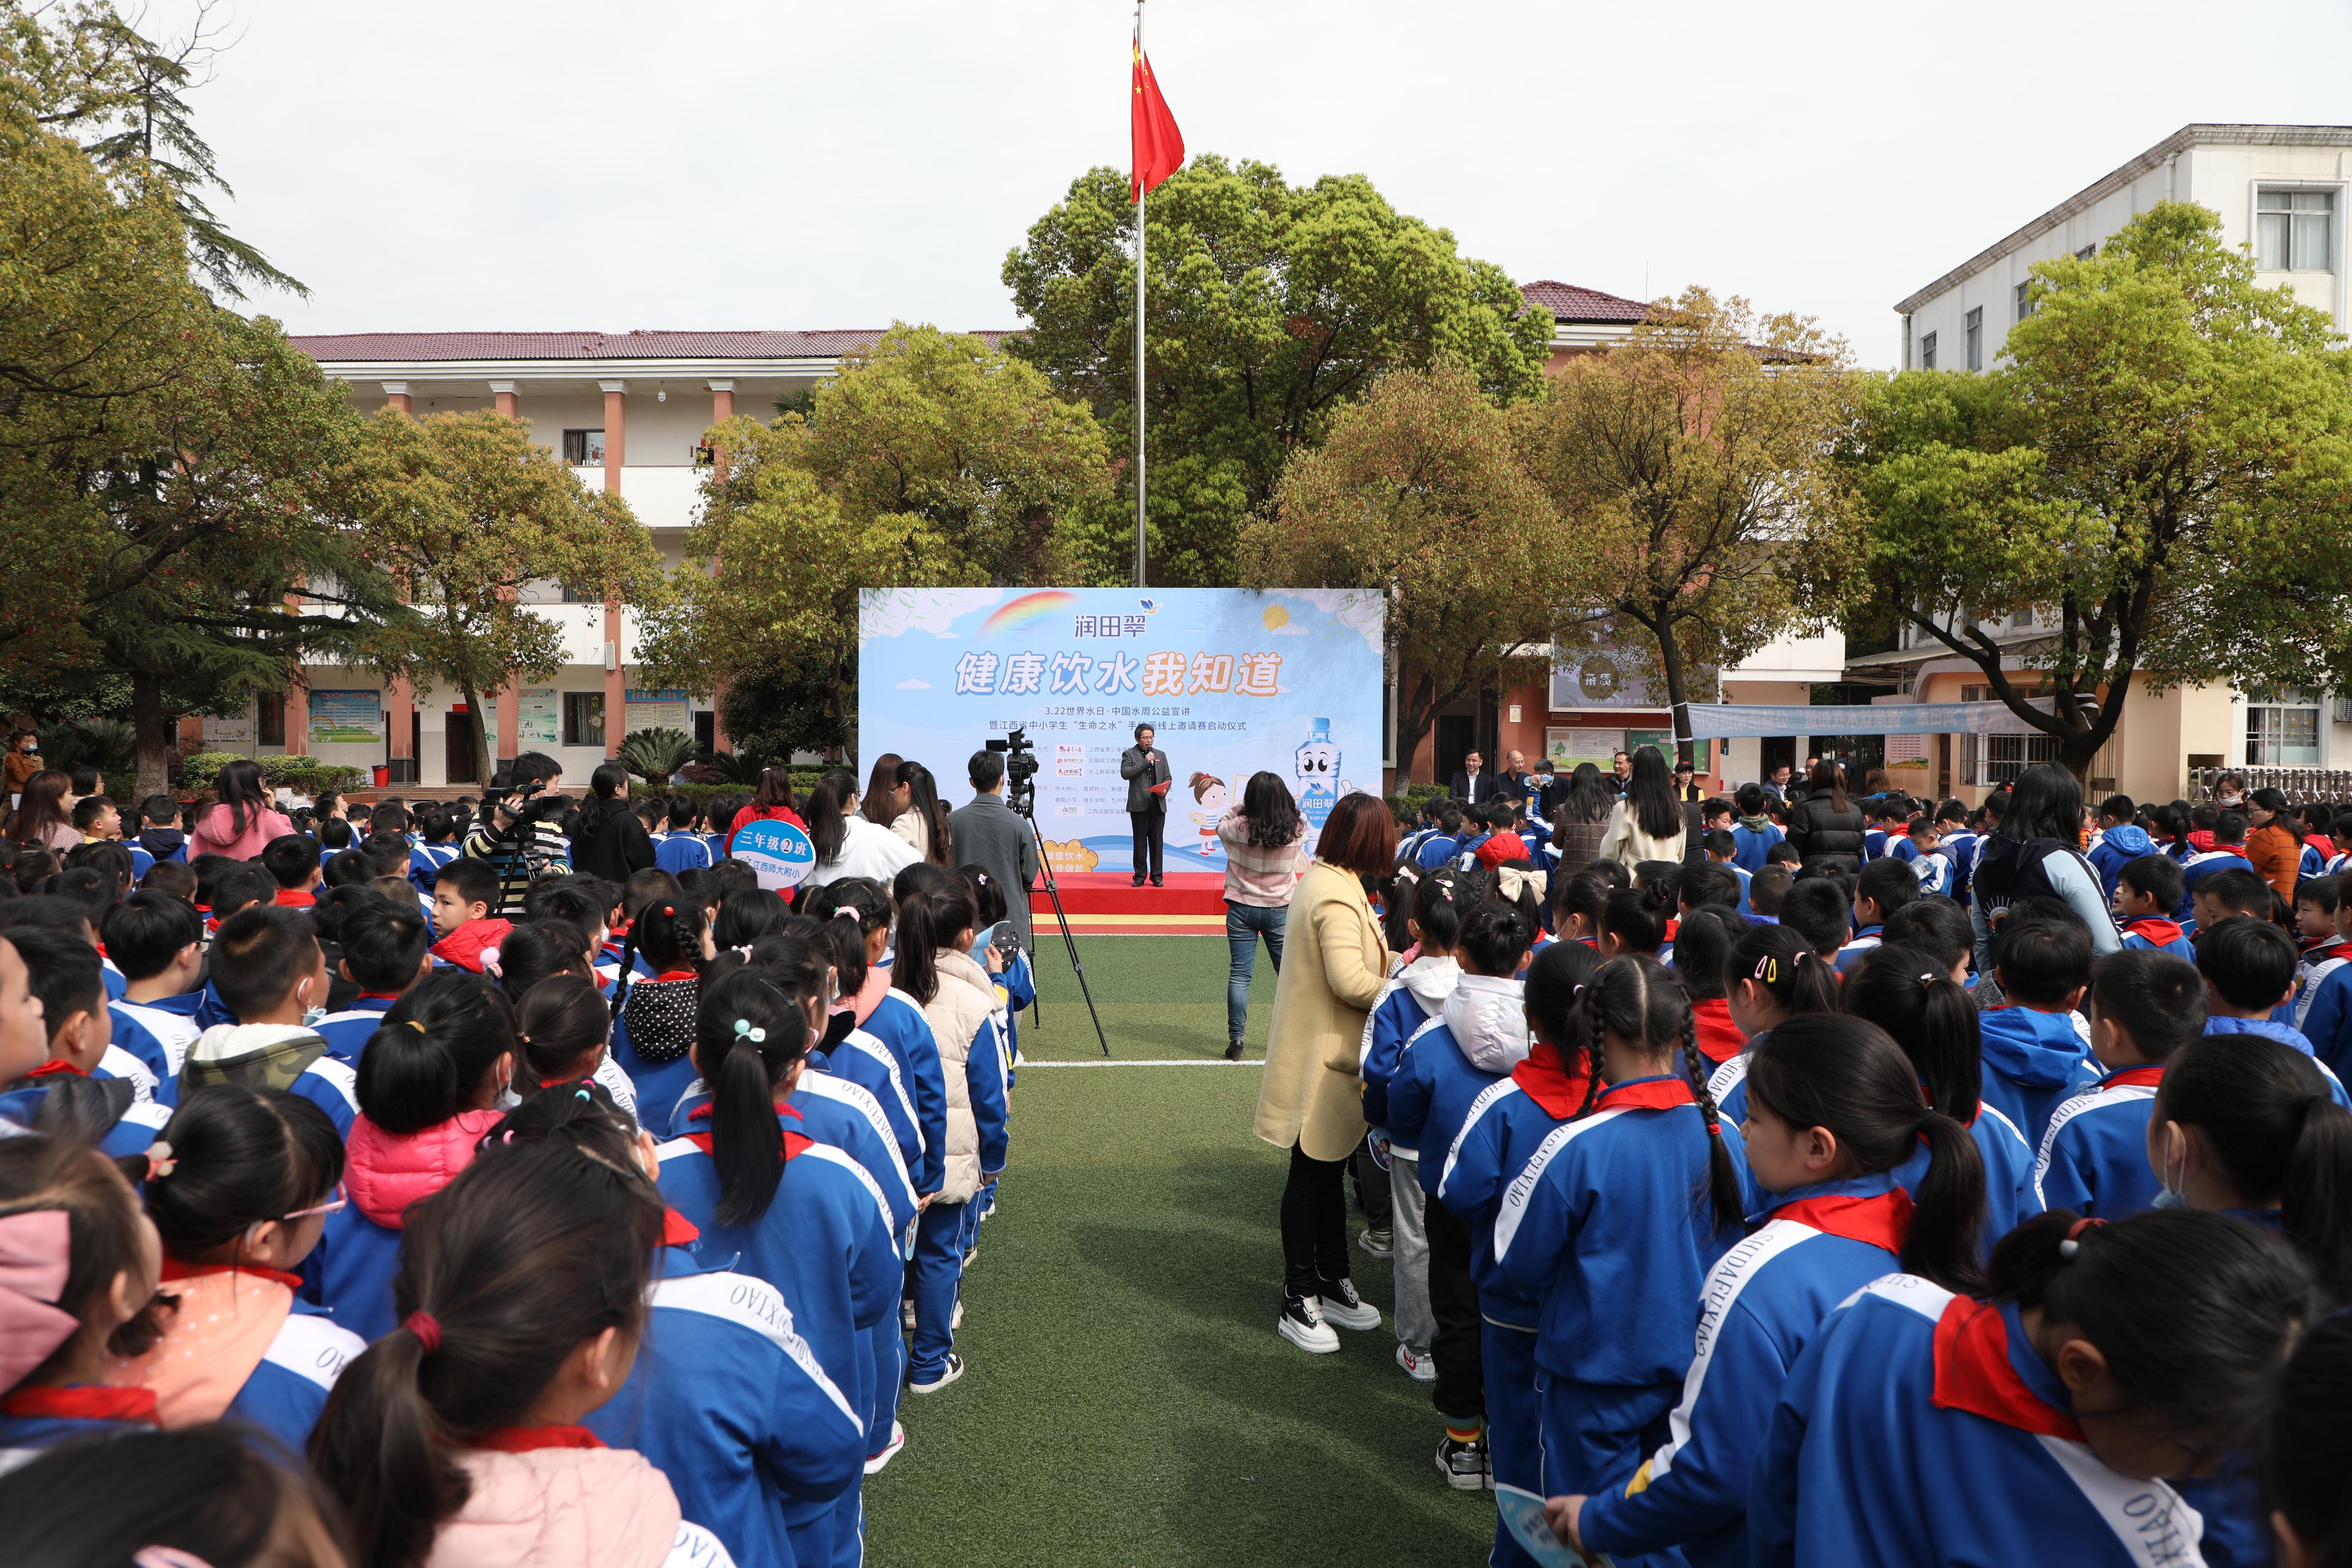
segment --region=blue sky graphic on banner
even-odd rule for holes
[[[1223,870],[1214,826],[1256,770],[1283,775],[1315,828],[1349,789],[1380,793],[1383,597],[1364,590],[869,589],[861,593],[859,755],[868,763],[887,751],[925,763],[950,806],[970,798],[964,763],[985,741],[1024,727],[1037,749],[1036,817],[1058,870],[1128,869],[1132,839],[1118,763],[1138,722],[1150,722],[1175,778],[1168,795],[1167,860],[1169,870]]]

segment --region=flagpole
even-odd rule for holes
[[[1134,349],[1135,405],[1135,586],[1139,590],[1148,585],[1146,547],[1147,488],[1145,442],[1146,405],[1145,400],[1146,339],[1145,329],[1146,256],[1146,202],[1149,195],[1139,180],[1137,197],[1136,294],[1135,345]],[[1143,0],[1137,0],[1134,43],[1139,58],[1143,45]]]

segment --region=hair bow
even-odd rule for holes
[[[77,1317],[54,1304],[70,1277],[70,1219],[63,1209],[27,1211],[0,1218],[0,1388],[12,1387],[44,1362],[81,1327]]]
[[[747,1019],[738,1018],[733,1025],[733,1030],[736,1036],[745,1039],[754,1045],[763,1044],[767,1037],[764,1027],[755,1026]]]
[[[150,1145],[145,1154],[148,1162],[147,1181],[152,1182],[170,1175],[176,1167],[176,1159],[170,1143],[160,1139]]]
[[[1498,868],[1498,889],[1506,902],[1516,900],[1523,888],[1530,889],[1540,899],[1545,890],[1548,879],[1547,872],[1538,869],[1522,870],[1513,862],[1504,862]]]

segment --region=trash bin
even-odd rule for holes
[[[373,782],[375,786],[381,788],[389,785],[391,770],[388,764],[375,765],[373,770]]]

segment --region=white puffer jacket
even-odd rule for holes
[[[937,1040],[947,1101],[944,1182],[936,1201],[950,1205],[970,1200],[979,1189],[981,1172],[977,1123],[971,1103],[967,1068],[979,1030],[989,1026],[995,1004],[995,984],[982,965],[966,953],[944,948],[936,954],[937,994],[922,1009]]]

